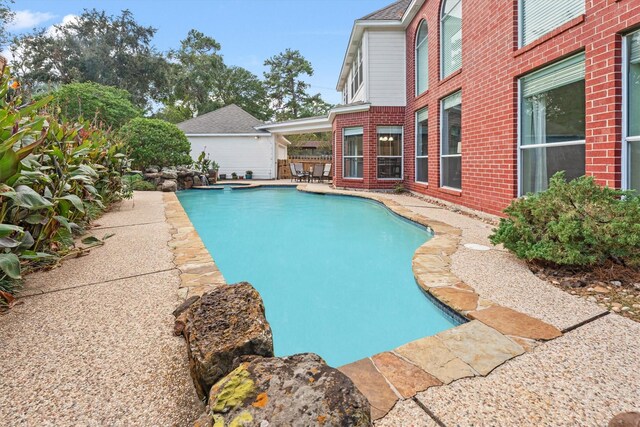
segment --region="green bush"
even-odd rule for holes
[[[154,165],[162,167],[169,166],[189,165],[193,162],[190,156],[190,143],[183,132],[175,125],[159,119],[139,118],[134,118],[120,129],[119,134],[130,149],[130,156],[134,167],[139,168]]]
[[[124,90],[91,82],[85,83],[74,83],[63,85],[52,92],[54,105],[58,107],[62,116],[69,120],[77,120],[81,118],[92,121],[97,125],[101,125],[105,128],[117,129],[133,118],[142,116],[142,112],[132,104],[130,94]]]
[[[609,259],[619,263],[634,266],[640,265],[640,198],[631,192],[616,190],[596,184],[592,177],[583,177],[567,182],[563,173],[557,173],[551,179],[549,189],[537,194],[529,194],[525,197],[516,200],[504,211],[507,215],[507,219],[501,219],[499,226],[490,237],[493,244],[502,244],[520,258],[532,261],[542,261],[559,265],[591,266],[600,264]]]
[[[144,180],[143,176],[138,174],[132,175],[127,175],[123,177],[124,184],[131,190],[136,191],[156,191],[156,186],[154,183]]]

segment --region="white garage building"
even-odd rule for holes
[[[220,167],[218,174],[226,174],[229,178],[233,172],[243,176],[247,170],[253,171],[253,179],[277,179],[277,159],[287,159],[287,148],[289,141],[281,135],[277,135],[257,128],[266,124],[234,104],[177,124],[179,128],[184,131],[191,144],[191,156],[195,161],[203,150],[208,153],[211,160],[217,162]]]

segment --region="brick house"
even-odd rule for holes
[[[337,85],[344,101],[326,116],[268,125],[269,132],[295,133],[302,130],[333,131],[334,186],[369,189],[389,189],[400,183],[410,190],[497,215],[517,196],[546,189],[550,176],[563,170],[568,178],[591,174],[603,186],[640,190],[640,0],[401,0],[355,21]]]

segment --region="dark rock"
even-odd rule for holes
[[[146,173],[144,174],[144,178],[148,180],[154,180],[161,177],[161,174],[157,172],[153,173]]]
[[[318,355],[307,353],[281,358],[270,358],[254,357],[244,358],[242,363],[232,372],[223,378],[212,387],[209,395],[208,412],[214,425],[291,426],[371,426],[370,406],[367,400],[348,377],[336,369],[329,367]]]
[[[265,317],[264,305],[259,294],[249,283],[243,282],[238,284],[218,287],[202,295],[200,299],[194,302],[188,310],[184,334],[187,341],[191,375],[194,381],[198,395],[202,398],[206,397],[211,386],[238,366],[240,356],[255,355],[268,357],[273,356],[273,343],[271,329]]]
[[[177,191],[178,188],[177,183],[175,180],[166,180],[162,182],[161,186],[161,190],[164,192],[173,192]]]
[[[150,173],[158,173],[159,171],[159,167],[155,166],[151,166],[147,168],[146,167],[145,172]]]
[[[640,412],[624,412],[626,413],[621,413],[612,418],[608,424],[608,427],[640,427]]]
[[[194,175],[193,180],[193,186],[201,186],[202,184],[200,177],[196,175]]]
[[[178,317],[181,313],[185,312],[193,303],[197,301],[200,297],[196,295],[195,295],[188,298],[175,309],[172,313],[174,317]]]

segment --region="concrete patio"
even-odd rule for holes
[[[0,418],[9,425],[191,425],[201,409],[189,377],[183,339],[172,336],[172,310],[179,301],[180,271],[174,266],[162,193],[136,193],[135,198],[101,218],[91,233],[99,237],[115,233],[102,247],[93,248],[88,256],[70,260],[54,271],[33,274],[27,278],[20,304],[0,319],[0,358],[7,368],[0,378]],[[401,359],[400,372],[413,372],[427,388],[391,388],[386,382],[395,371],[386,371],[386,380],[376,368],[396,361],[383,353],[365,363],[384,398],[397,402],[386,416],[375,423],[379,426],[564,425],[604,425],[618,412],[640,410],[640,325],[615,314],[603,315],[601,307],[566,293],[533,276],[525,265],[500,248],[480,251],[463,246],[472,243],[489,246],[490,224],[407,195],[376,194],[428,219],[448,224],[460,230],[460,245],[451,256],[451,272],[475,289],[479,296],[541,320],[564,332],[562,336],[547,342],[536,342],[525,352],[493,369],[469,360],[470,365],[487,375],[453,379],[445,386],[439,378],[421,377],[414,364]],[[307,184],[308,189],[339,193],[324,184]],[[266,181],[271,185],[292,185],[287,181]],[[515,354],[521,352],[505,343]]]

